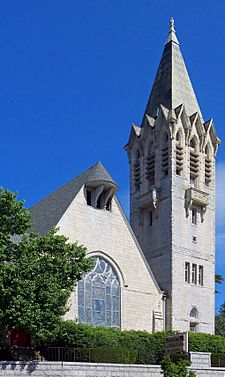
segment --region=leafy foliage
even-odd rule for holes
[[[166,332],[160,332],[151,334],[144,331],[121,331],[117,329],[98,327],[95,328],[88,325],[75,323],[74,321],[65,321],[61,323],[61,327],[57,337],[53,344],[55,346],[77,348],[94,348],[98,347],[119,348],[126,348],[135,351],[137,355],[136,362],[140,364],[153,364],[158,363],[161,357],[164,353]]]
[[[217,316],[216,314],[215,321],[215,331],[216,335],[221,335],[225,334],[225,314],[218,314]]]
[[[85,258],[86,249],[82,246],[69,243],[67,238],[57,234],[57,230],[53,230],[46,235],[42,236],[26,233],[31,224],[29,212],[23,207],[24,203],[17,200],[17,195],[7,190],[0,189],[0,323],[3,330],[16,328],[26,330],[38,339],[44,341],[51,339],[58,333],[61,322],[61,317],[68,309],[67,302],[76,283],[82,276],[82,274],[91,268],[91,260]]]
[[[224,279],[222,275],[216,274],[215,275],[215,283],[220,285],[223,284]],[[215,294],[216,293],[220,293],[216,288]]]
[[[199,333],[189,333],[189,350],[195,352],[202,352],[221,353],[225,353],[225,337],[219,336],[220,335],[215,335]]]
[[[192,376],[193,377],[197,375],[195,373],[191,371],[189,373],[188,368],[189,365],[190,367],[190,362],[187,360],[181,358],[179,361],[179,359],[175,362],[171,360],[170,356],[166,355],[167,356],[164,356],[161,362],[161,367],[164,373],[164,377],[188,377]]]
[[[51,345],[56,346],[74,348],[95,348],[99,347],[116,348],[124,347],[131,350],[134,350],[137,354],[136,362],[142,364],[156,364],[160,362],[165,354],[165,339],[169,332],[164,332],[150,333],[143,331],[121,331],[117,329],[94,327],[88,325],[75,323],[74,321],[62,321],[59,331],[55,340]],[[221,336],[189,332],[189,350],[195,352],[225,353],[225,338]]]

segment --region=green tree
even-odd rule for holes
[[[221,335],[225,334],[225,314],[220,313],[222,314],[217,314],[215,317],[215,334],[217,335]]]
[[[215,283],[220,285],[223,284],[224,278],[221,276],[223,275],[215,274]],[[215,293],[219,293],[220,292],[216,290]]]
[[[85,247],[70,243],[66,237],[57,234],[57,230],[53,230],[46,235],[42,236],[28,232],[31,223],[29,211],[24,208],[24,202],[17,200],[17,194],[0,188],[0,324],[2,331],[15,328],[26,330],[37,339],[41,341],[53,340],[61,321],[61,316],[65,314],[68,309],[68,300],[77,282],[85,272],[90,270],[92,263],[90,259],[85,258],[86,251]]]

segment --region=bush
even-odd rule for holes
[[[83,324],[79,324],[73,321],[63,321],[57,338],[52,345],[60,347],[79,348],[96,348],[100,347],[117,348],[126,348],[134,351],[136,355],[136,363],[141,364],[157,364],[161,359],[164,354],[165,342],[165,338],[168,333],[164,332],[160,332],[151,334],[144,331],[121,331],[117,329],[98,327],[95,328],[91,326]]]
[[[163,372],[164,377],[182,377],[195,376],[195,373],[191,371],[189,373],[188,369],[188,366],[190,366],[190,362],[189,361],[182,358],[177,360],[176,362],[173,362],[170,357],[171,356],[164,356],[161,363],[161,367],[164,373]]]
[[[100,347],[105,347],[109,349],[123,348],[133,350],[136,355],[136,364],[159,364],[165,354],[165,342],[166,336],[171,332],[165,332],[149,333],[145,331],[122,331],[117,329],[98,327],[94,327],[84,324],[79,324],[73,321],[62,321],[57,338],[51,345],[60,347],[77,348],[85,348],[92,349]],[[195,352],[211,352],[212,354],[219,353],[225,353],[225,337],[207,334],[197,333],[193,333],[189,332],[189,350]]]
[[[202,352],[221,353],[225,353],[225,337],[224,337],[218,335],[214,335],[199,333],[191,333],[190,331],[189,336],[189,351],[196,352]]]
[[[118,348],[114,349],[112,348],[110,349],[106,347],[97,347],[99,348],[91,349],[90,352],[90,358],[91,362],[98,363],[105,363],[126,364],[135,364],[137,355],[135,351],[130,350],[126,348]]]

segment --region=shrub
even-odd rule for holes
[[[161,367],[164,373],[164,377],[183,377],[194,376],[193,372],[189,372],[188,370],[188,366],[190,366],[190,362],[189,361],[182,358],[177,360],[176,362],[173,362],[170,357],[170,356],[166,355],[168,356],[164,356],[161,363]]]
[[[97,347],[99,348],[91,349],[90,352],[90,356],[91,362],[98,363],[106,363],[127,364],[135,364],[137,355],[135,351],[130,350],[126,348],[122,348],[122,347],[114,349],[112,348],[110,349],[106,347]]]
[[[98,327],[95,328],[91,326],[83,324],[78,324],[73,321],[63,321],[57,338],[52,345],[61,347],[78,348],[95,348],[99,347],[118,348],[126,348],[134,351],[137,356],[136,359],[136,363],[141,364],[157,364],[164,354],[166,332],[160,332],[151,334],[144,331],[121,331],[117,329]]]
[[[190,331],[189,336],[189,350],[193,352],[202,352],[221,353],[225,353],[225,337],[219,336],[220,335],[215,335],[199,333],[191,333]]]
[[[79,324],[73,321],[62,321],[56,340],[50,345],[61,347],[88,349],[103,347],[116,349],[117,348],[124,348],[132,350],[136,353],[136,363],[141,364],[159,364],[165,354],[165,342],[166,336],[171,332],[165,332],[149,333],[145,331],[122,331],[117,329],[98,327],[94,327],[84,324]],[[225,353],[225,337],[207,334],[197,333],[193,333],[189,332],[189,350],[195,352]]]

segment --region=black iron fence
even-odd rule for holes
[[[88,349],[84,348],[76,348],[54,347],[48,347],[40,349],[29,347],[0,347],[0,360],[5,361],[59,361],[82,362],[105,363],[109,363],[134,364],[137,358],[137,354],[135,351],[125,348],[112,348],[100,347]]]
[[[212,368],[213,367],[225,367],[225,356],[224,352],[223,354],[219,353],[221,354],[212,354],[211,359]]]

